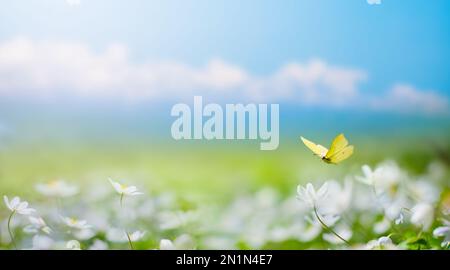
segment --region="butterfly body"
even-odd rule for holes
[[[300,138],[306,146],[316,155],[321,158],[322,161],[329,164],[337,164],[351,156],[353,153],[354,148],[352,145],[348,145],[348,141],[346,139],[343,134],[339,134],[333,141],[329,149],[328,149],[321,145],[312,142],[302,137]]]

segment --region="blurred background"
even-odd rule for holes
[[[87,186],[104,182],[110,177],[144,185],[151,192],[169,191],[186,200],[197,202],[224,202],[237,194],[271,187],[293,197],[296,184],[306,181],[342,179],[349,174],[359,173],[361,165],[392,159],[413,173],[424,173],[431,161],[450,162],[449,150],[450,36],[449,1],[387,0],[371,5],[366,0],[344,1],[321,0],[315,1],[228,1],[66,0],[0,0],[0,192],[34,197],[33,183],[61,178]],[[280,147],[274,151],[259,151],[259,141],[173,141],[169,130],[174,118],[170,116],[171,107],[180,101],[192,105],[194,95],[202,95],[205,103],[280,103]],[[326,146],[341,131],[355,147],[355,155],[338,166],[330,166],[315,158],[299,141],[300,135]]]

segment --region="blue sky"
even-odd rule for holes
[[[382,94],[399,85],[406,85],[417,92],[430,91],[439,94],[429,100],[447,99],[450,94],[450,80],[447,73],[450,68],[449,40],[450,36],[449,1],[441,0],[430,1],[408,0],[383,0],[381,5],[368,5],[365,0],[338,1],[332,0],[298,1],[211,1],[205,0],[201,1],[95,0],[80,0],[80,5],[69,5],[65,0],[32,0],[28,1],[0,0],[0,42],[7,42],[16,37],[25,37],[33,42],[47,40],[82,43],[95,53],[101,54],[110,44],[120,43],[127,48],[127,63],[135,64],[159,61],[173,61],[199,69],[213,59],[220,59],[255,77],[270,76],[290,63],[301,63],[305,65],[312,59],[319,59],[329,67],[363,71],[365,78],[354,79],[359,92],[365,95],[380,95],[379,99],[386,98]]]

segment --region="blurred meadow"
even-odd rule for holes
[[[396,160],[400,165],[414,174],[424,173],[431,162],[439,161],[447,165],[449,152],[448,141],[435,142],[423,137],[413,138],[379,139],[359,138],[346,134],[357,148],[351,160],[338,165],[330,165],[322,162],[304,147],[299,138],[300,133],[295,140],[283,145],[275,152],[260,151],[256,143],[251,144],[227,142],[184,142],[153,144],[143,142],[123,143],[88,142],[75,144],[58,142],[45,144],[9,145],[0,152],[1,168],[0,172],[1,186],[5,193],[18,193],[28,196],[37,196],[32,185],[39,182],[62,178],[88,187],[90,183],[103,183],[108,177],[128,179],[141,183],[147,189],[153,192],[169,190],[180,196],[197,202],[214,201],[222,202],[239,193],[254,191],[263,186],[272,187],[288,194],[293,194],[292,187],[309,180],[341,179],[347,175],[359,172],[363,164],[376,164],[387,159]],[[335,135],[330,135],[326,142],[330,141]]]
[[[446,165],[449,161],[450,124],[444,119],[436,119],[401,117],[380,121],[370,114],[354,117],[350,113],[342,112],[326,117],[330,112],[313,114],[299,110],[281,108],[280,147],[274,151],[260,151],[259,140],[175,140],[170,137],[171,118],[167,115],[160,116],[164,111],[169,112],[169,107],[157,111],[145,110],[131,113],[124,111],[118,112],[105,109],[98,112],[92,111],[89,116],[64,111],[59,105],[54,105],[49,109],[21,110],[22,117],[13,117],[10,109],[10,120],[18,129],[5,131],[0,149],[0,177],[3,190],[31,196],[36,195],[32,187],[36,183],[60,178],[87,186],[91,183],[101,183],[109,178],[131,179],[153,192],[168,190],[195,202],[226,201],[238,193],[255,191],[264,186],[272,187],[288,195],[293,195],[292,187],[300,183],[313,180],[342,179],[347,175],[358,173],[363,164],[375,165],[385,160],[394,160],[413,174],[424,173],[434,160]],[[300,136],[310,137],[316,142],[328,146],[336,135],[342,131],[357,149],[350,160],[337,165],[326,164],[316,157],[301,143]],[[159,120],[151,120],[155,114]],[[141,116],[136,120],[136,114]]]

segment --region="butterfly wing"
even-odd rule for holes
[[[329,162],[332,163],[336,164],[348,158],[352,155],[354,150],[354,146],[352,145],[348,146],[347,146],[341,150],[330,157],[328,157]]]
[[[301,138],[302,142],[316,155],[322,158],[323,157],[325,156],[328,151],[328,149],[321,145],[316,144],[302,137]]]
[[[341,132],[335,139],[334,139],[328,151],[325,156],[328,159],[336,154],[342,150],[348,145],[348,141],[347,140]]]

